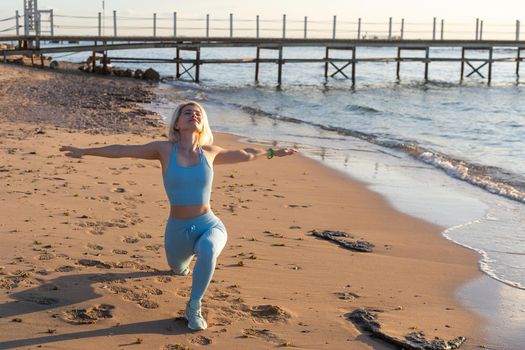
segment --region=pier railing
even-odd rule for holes
[[[56,10],[41,11],[37,19],[36,34],[48,36],[94,36],[107,37],[112,36],[197,37],[299,38],[310,39],[403,40],[421,39],[426,40],[519,40],[524,37],[519,19],[512,23],[491,22],[480,19],[474,19],[469,23],[450,22],[440,18],[432,18],[427,21],[413,21],[390,18],[384,22],[368,21],[362,18],[348,19],[335,16],[329,19],[315,19],[307,17],[295,18],[284,14],[279,18],[264,18],[258,15],[254,18],[238,17],[231,13],[228,17],[215,17],[208,14],[201,17],[190,17],[176,13],[153,13],[148,16],[126,16],[114,11],[110,13],[97,13],[82,15],[61,13]],[[0,18],[0,36],[24,36],[24,19],[17,10],[13,16]]]

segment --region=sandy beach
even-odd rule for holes
[[[92,146],[117,143],[134,144],[166,139],[167,131],[159,116],[147,111],[141,104],[153,100],[153,85],[135,80],[100,77],[73,72],[55,72],[11,65],[0,65],[0,203],[2,244],[0,250],[0,349],[48,348],[53,349],[201,349],[265,349],[284,346],[302,349],[392,349],[396,347],[371,336],[348,318],[355,309],[366,309],[376,316],[384,333],[400,340],[414,331],[430,340],[436,337],[448,340],[461,336],[468,338],[461,349],[474,349],[484,344],[483,321],[456,301],[455,290],[466,282],[480,276],[475,253],[441,238],[443,228],[398,212],[365,185],[298,153],[294,156],[215,166],[211,209],[222,219],[230,236],[202,305],[210,327],[202,332],[189,332],[182,317],[192,278],[170,275],[163,248],[163,235],[169,207],[161,180],[160,165],[155,161],[85,157],[81,159],[65,158],[58,150],[60,145]],[[349,240],[373,243],[373,252],[352,251],[312,235],[311,231],[346,231]],[[236,135],[215,133],[215,143],[225,148],[254,147],[239,141]],[[208,113],[210,121],[213,128],[213,113]]]

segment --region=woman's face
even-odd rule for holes
[[[203,126],[202,121],[202,113],[199,107],[192,105],[188,105],[182,108],[181,113],[175,126],[176,129],[182,130],[201,131]]]

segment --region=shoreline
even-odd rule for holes
[[[342,348],[350,345],[359,348],[386,348],[384,344],[365,336],[344,316],[357,307],[381,307],[386,310],[378,316],[389,334],[401,337],[413,328],[424,330],[430,340],[434,334],[449,339],[466,334],[470,339],[463,349],[482,345],[483,337],[477,330],[482,321],[464,307],[453,297],[460,286],[482,274],[477,269],[477,255],[445,239],[439,234],[443,228],[396,211],[379,195],[367,189],[363,183],[307,157],[300,156],[288,162],[267,163],[263,160],[239,165],[231,169],[217,167],[213,208],[223,220],[230,234],[230,239],[219,260],[220,266],[215,275],[239,287],[230,287],[219,280],[210,287],[209,312],[218,319],[228,316],[235,321],[229,325],[223,320],[226,331],[220,337],[209,331],[203,337],[216,338],[217,346],[222,347],[249,344],[257,349],[289,341],[300,348]],[[152,190],[155,195],[152,199],[140,182],[144,175],[154,175],[158,168],[145,161],[119,160],[116,167],[108,167],[108,160],[66,162],[59,156],[50,158],[57,173],[60,163],[72,163],[66,167],[74,174],[77,167],[87,173],[81,177],[91,183],[86,194],[101,191],[96,187],[111,187],[121,173],[136,186],[129,195],[116,193],[107,188],[98,196],[108,196],[114,202],[126,202],[107,212],[106,202],[102,199],[101,208],[86,208],[82,202],[76,202],[71,208],[97,213],[85,215],[115,221],[121,211],[128,215],[125,220],[138,220],[134,206],[145,212],[144,222],[135,222],[135,226],[148,230],[155,226],[155,240],[161,236],[164,217],[147,205],[153,203],[161,209],[167,206],[158,183]],[[307,229],[340,229],[376,244],[376,251],[369,254],[347,252],[327,242],[314,239],[306,234]],[[91,135],[75,132],[70,134],[60,129],[49,131],[54,140],[82,140],[86,142],[137,142],[162,136],[149,133],[159,128],[151,127],[149,131],[138,134]],[[246,313],[233,299],[240,294],[243,300],[240,304],[251,306],[267,302],[285,310],[289,317],[268,321]],[[118,301],[118,295],[105,294],[101,297],[126,315],[120,323],[132,323],[138,314],[150,319],[154,316],[135,306]],[[17,127],[26,131],[18,136],[21,150],[37,147],[29,141],[24,144],[22,136],[32,139],[40,136],[29,132],[34,125],[19,123],[12,126],[15,136]],[[236,135],[215,132],[219,144],[224,147],[244,147]],[[237,338],[240,328],[251,329],[255,326],[270,328],[270,335],[249,330],[241,344]],[[145,262],[164,267],[163,253],[145,248],[141,252],[157,252]],[[113,261],[118,256],[103,248],[94,259]],[[124,244],[106,236],[91,236],[87,236],[116,247]],[[95,226],[87,230],[119,231],[117,222],[111,226]],[[80,191],[79,173],[65,182]],[[129,174],[134,163],[143,165],[137,169],[146,173],[141,176]],[[106,175],[97,173],[88,167],[89,163],[98,164],[99,169],[108,169]],[[191,344],[195,335],[172,335]],[[47,140],[44,152],[50,156],[52,141]],[[352,300],[339,298],[350,293],[361,295]],[[354,198],[359,204],[341,202],[341,198]],[[166,321],[179,334],[183,328],[178,322],[175,326]],[[25,333],[11,333],[31,338],[31,331],[26,328]],[[162,312],[169,320],[170,307],[163,307]],[[320,335],[333,343],[329,346],[321,343]],[[144,344],[152,344],[151,335],[145,335]],[[139,286],[140,282],[125,282],[124,286]],[[325,187],[320,185],[321,179],[331,179]],[[42,313],[37,313],[34,321],[44,320]],[[7,323],[4,316],[1,320],[14,330],[15,323]],[[82,340],[63,342],[80,346]],[[41,180],[51,189],[53,180]],[[121,227],[128,235],[137,230]],[[60,324],[60,328],[71,330],[75,327]],[[96,266],[82,271],[96,273]],[[326,276],[336,268],[338,276]],[[12,217],[22,219],[13,208]],[[62,201],[58,190],[56,206]],[[132,200],[139,193],[146,198]],[[38,157],[42,150],[31,151]],[[238,270],[253,270],[249,274]],[[285,322],[288,326],[285,332],[282,327]],[[86,298],[82,304],[92,303]],[[4,251],[4,256],[15,257]],[[109,182],[104,176],[115,179]]]

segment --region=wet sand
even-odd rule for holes
[[[301,155],[229,165],[216,165],[211,206],[227,227],[229,238],[202,306],[210,327],[203,332],[190,332],[181,316],[191,287],[191,277],[170,276],[164,254],[163,235],[169,208],[161,180],[160,165],[155,161],[86,157],[82,159],[68,159],[58,152],[59,145],[91,146],[115,143],[133,144],[165,139],[166,131],[158,116],[144,110],[137,101],[126,101],[126,93],[151,97],[149,84],[128,79],[114,79],[75,74],[65,74],[0,64],[0,187],[2,245],[0,249],[0,349],[37,347],[60,349],[113,348],[160,349],[210,348],[218,349],[291,347],[309,349],[392,349],[391,345],[372,337],[347,318],[359,307],[374,311],[384,333],[400,339],[412,332],[423,331],[427,339],[466,336],[465,350],[483,345],[482,320],[457,302],[455,292],[460,285],[479,276],[476,254],[440,237],[442,228],[396,211],[380,196],[368,190],[365,185]],[[313,236],[310,231],[343,231],[352,236],[344,239],[368,241],[374,245],[372,253],[353,251]],[[226,148],[247,148],[235,135],[215,133],[215,143]]]

